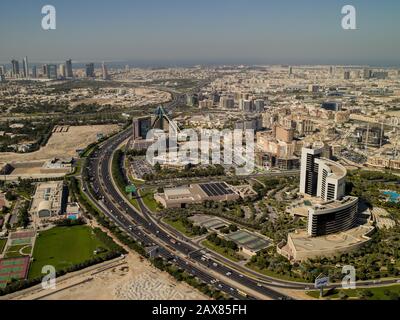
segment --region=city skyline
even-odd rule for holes
[[[0,24],[0,39],[6,43],[0,54],[0,63],[4,64],[28,56],[31,63],[43,61],[64,61],[70,57],[75,61],[84,63],[92,61],[123,62],[140,65],[241,64],[322,64],[392,66],[400,65],[400,46],[397,32],[400,19],[400,4],[391,0],[375,3],[371,1],[351,1],[357,11],[357,30],[343,30],[341,26],[341,8],[348,3],[339,1],[321,4],[316,1],[303,1],[299,3],[287,0],[279,3],[254,0],[249,2],[229,1],[192,3],[176,0],[165,3],[157,0],[134,3],[122,0],[111,3],[88,1],[81,3],[70,0],[67,4],[57,0],[52,2],[57,11],[57,29],[49,31],[41,30],[41,9],[44,4],[40,1],[33,1],[28,4],[21,1],[2,1],[1,10],[7,14]],[[18,41],[4,41],[8,39],[17,39]]]

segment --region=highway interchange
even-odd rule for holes
[[[187,239],[171,227],[154,218],[142,201],[140,197],[136,195],[140,207],[140,211],[131,205],[115,184],[111,172],[111,165],[114,152],[130,138],[132,131],[130,127],[104,142],[97,151],[93,152],[88,161],[88,167],[84,168],[88,172],[89,181],[84,181],[84,190],[91,199],[103,212],[107,216],[126,233],[137,241],[144,247],[149,248],[156,247],[157,255],[173,263],[202,281],[213,286],[236,299],[264,299],[285,300],[291,298],[270,288],[276,287],[301,290],[312,289],[312,284],[293,282],[277,279],[262,275],[236,264],[225,258],[201,247]],[[175,108],[181,101],[182,97],[174,95],[174,99],[169,105],[169,110]],[[368,281],[361,284],[366,287],[378,285],[377,281]],[[387,281],[378,281],[380,285],[394,283],[398,280],[389,280]],[[327,287],[335,287],[338,285],[332,284]],[[93,195],[88,191],[93,189]],[[90,189],[87,183],[91,184]]]
[[[142,212],[137,211],[120,192],[113,181],[111,173],[111,165],[113,153],[120,145],[130,137],[131,129],[129,128],[106,141],[90,158],[88,167],[83,169],[88,171],[89,180],[92,186],[86,190],[94,189],[94,194],[87,195],[101,208],[103,212],[123,230],[146,247],[158,246],[158,255],[169,260],[196,277],[237,299],[253,299],[251,295],[242,295],[246,290],[241,289],[237,290],[237,286],[241,288],[248,288],[250,292],[258,292],[259,296],[274,299],[288,299],[288,297],[282,294],[264,286],[250,278],[222,264],[207,254],[207,258],[194,246],[175,236],[156,224],[155,220],[151,218],[140,198],[138,200]],[[216,278],[216,274],[229,279],[225,281]],[[174,100],[169,106],[173,107],[180,100]],[[232,283],[237,283],[236,289]]]

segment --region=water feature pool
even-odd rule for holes
[[[383,194],[389,197],[389,201],[392,202],[396,203],[400,201],[400,194],[394,191],[387,191],[383,192]]]

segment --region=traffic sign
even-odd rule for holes
[[[128,185],[130,186],[126,186],[125,190],[127,194],[128,193],[135,193],[137,190],[135,186],[136,185]]]
[[[321,276],[323,277],[318,277],[315,281],[315,288],[319,289],[320,288],[326,287],[329,283],[329,277]]]

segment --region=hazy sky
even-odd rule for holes
[[[61,61],[71,57],[75,61],[116,61],[190,63],[224,63],[344,64],[400,65],[400,0],[392,0],[210,0],[45,0],[0,0],[0,62],[8,62],[13,58],[22,59],[26,54],[30,61]],[[47,4],[55,5],[57,12],[57,30],[44,32],[41,27],[41,7]],[[353,4],[357,10],[357,30],[342,30],[341,25],[341,7],[347,4]]]

